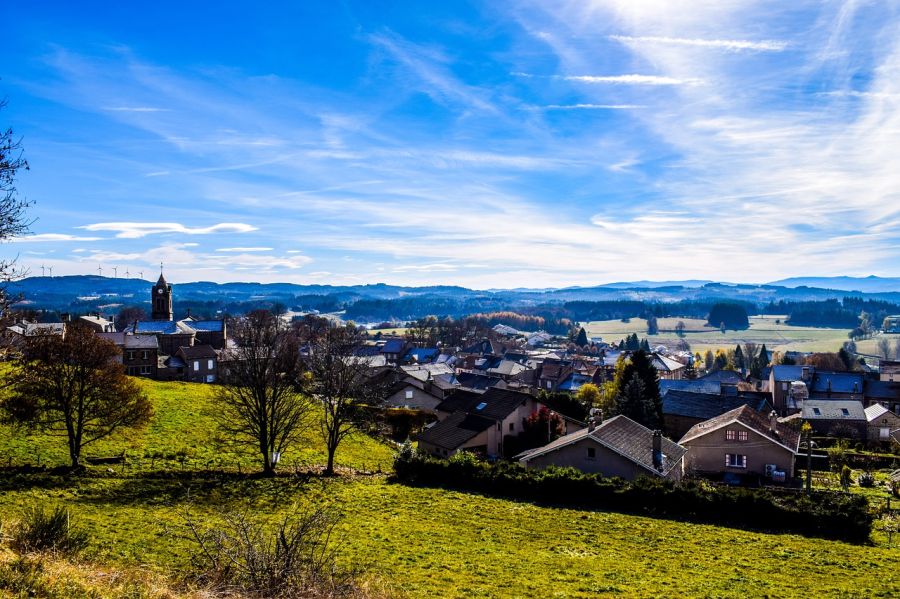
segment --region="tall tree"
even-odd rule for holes
[[[252,446],[259,454],[264,475],[273,476],[281,454],[299,442],[308,420],[311,402],[302,392],[299,382],[299,345],[296,337],[282,319],[268,311],[260,310],[233,321],[231,331],[235,346],[229,350],[221,369],[217,398],[221,409],[219,414],[220,424],[224,431]]]
[[[122,331],[133,324],[137,321],[147,320],[146,312],[139,306],[126,306],[121,309],[115,318],[115,326],[118,331]]]
[[[737,345],[734,350],[733,359],[733,364],[736,370],[743,372],[746,366],[743,351],[740,345]]]
[[[576,338],[575,343],[580,347],[586,347],[589,343],[586,331],[583,327],[581,327]]]
[[[12,422],[45,430],[67,438],[70,462],[73,469],[80,467],[82,450],[87,445],[108,436],[121,427],[138,426],[148,421],[152,414],[151,404],[134,379],[126,376],[118,360],[119,350],[112,342],[99,338],[86,326],[72,325],[67,327],[64,335],[42,334],[29,338],[7,375],[10,392],[1,402],[5,418]]]
[[[659,329],[658,322],[656,316],[650,314],[647,318],[647,331],[648,335],[656,335],[659,333]]]
[[[29,170],[29,165],[23,156],[21,139],[15,136],[11,127],[0,131],[0,243],[28,232],[30,221],[28,221],[25,213],[30,204],[25,198],[19,196],[16,185],[16,178],[20,171]],[[11,299],[7,294],[5,284],[23,276],[26,272],[16,267],[16,259],[0,259],[0,317],[5,315]],[[6,100],[0,100],[0,110],[6,107]]]
[[[366,408],[377,406],[382,403],[387,391],[386,383],[373,377],[368,361],[357,354],[363,340],[357,331],[346,327],[335,327],[308,341],[304,361],[308,376],[307,383],[309,391],[322,408],[321,433],[327,452],[326,475],[334,475],[335,454],[341,442],[355,430],[369,416]]]
[[[878,340],[877,344],[879,355],[885,359],[889,360],[892,356],[892,350],[889,338],[882,336]]]
[[[618,413],[622,413],[650,428],[659,428],[662,424],[662,402],[659,387],[659,378],[657,370],[652,364],[651,358],[646,352],[639,350],[633,354],[629,360],[625,362],[621,372],[617,373],[615,409]],[[641,393],[643,400],[640,404],[640,408],[635,407],[634,398],[635,389],[625,390],[635,377],[641,382]],[[624,409],[622,405],[629,406],[625,412],[618,411]]]
[[[679,320],[676,324],[675,326],[675,330],[678,337],[683,338],[685,334],[685,330],[686,326],[684,322]]]

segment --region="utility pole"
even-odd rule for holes
[[[806,486],[806,491],[807,495],[811,495],[811,471],[812,449],[812,443],[811,438],[812,426],[807,422],[803,423],[802,430],[805,434],[806,439],[807,457]]]

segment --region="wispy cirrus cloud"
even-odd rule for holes
[[[171,109],[158,107],[146,106],[107,106],[102,109],[111,112],[145,113],[171,112]]]
[[[630,45],[649,44],[671,45],[718,49],[736,52],[743,51],[770,52],[780,52],[786,50],[789,46],[789,42],[776,40],[765,40],[757,41],[730,39],[716,39],[688,38],[657,36],[644,36],[610,35],[609,39]]]
[[[74,242],[97,241],[101,239],[100,237],[78,236],[69,234],[51,233],[36,234],[14,237],[8,240],[10,243],[19,243]]]
[[[274,250],[272,247],[229,247],[227,248],[219,248],[215,250],[216,252],[233,253],[263,252]]]
[[[702,80],[697,78],[684,78],[656,75],[634,74],[622,74],[620,75],[573,75],[561,76],[560,78],[566,81],[595,84],[635,85],[664,86],[695,85],[702,83]]]
[[[577,104],[567,104],[563,105],[557,104],[552,104],[539,107],[547,110],[634,110],[646,107],[644,105],[634,104],[602,104],[581,103]]]
[[[116,233],[115,237],[123,239],[138,239],[149,235],[166,234],[205,235],[217,233],[247,233],[258,230],[257,227],[243,223],[220,223],[205,227],[192,227],[177,223],[127,222],[103,222],[76,227],[90,231],[108,231]]]

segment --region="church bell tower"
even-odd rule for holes
[[[152,314],[151,319],[155,321],[173,321],[173,315],[172,286],[166,282],[162,272],[156,284],[151,289],[152,296],[151,300],[152,304]]]

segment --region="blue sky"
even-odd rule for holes
[[[6,2],[0,6],[7,60],[0,71],[0,93],[9,99],[0,121],[22,135],[31,170],[20,177],[19,188],[35,204],[33,234],[0,247],[39,275],[41,265],[53,267],[53,274],[126,273],[154,278],[162,261],[171,280],[243,280],[331,283],[459,284],[478,288],[588,285],[621,280],[702,278],[756,283],[796,275],[900,275],[900,4],[896,2],[605,1],[589,2],[368,2],[244,2],[194,3]]]

